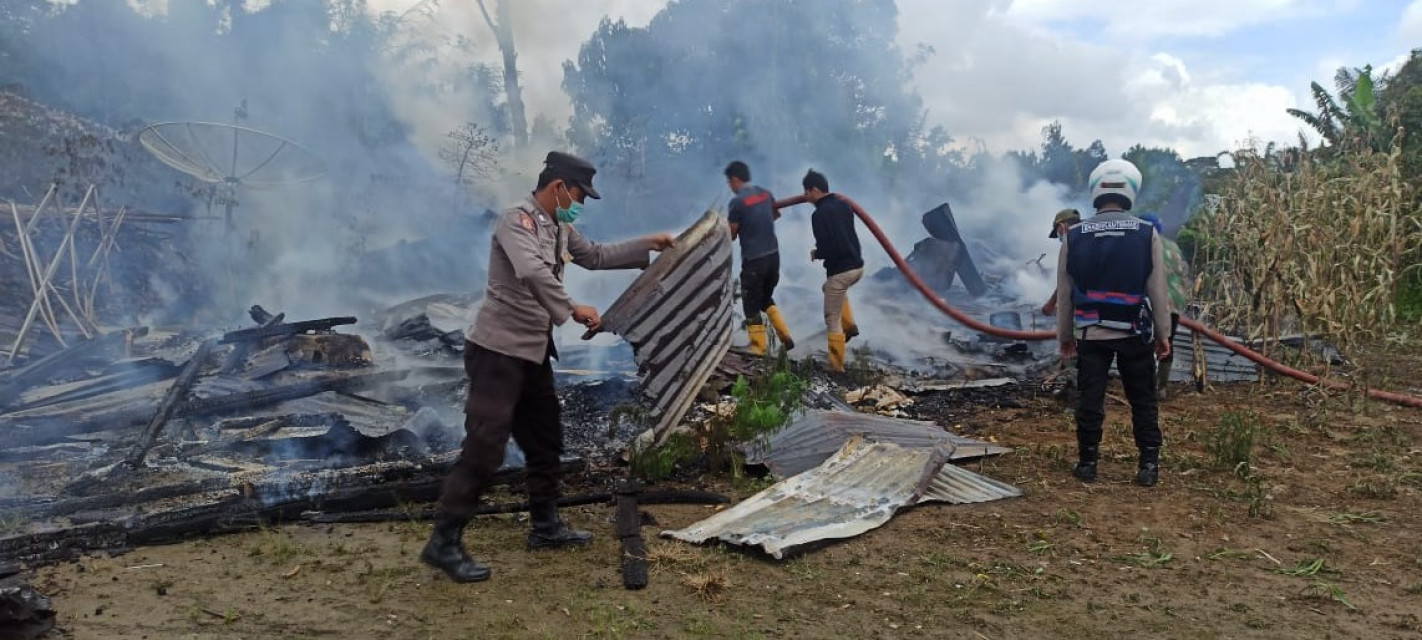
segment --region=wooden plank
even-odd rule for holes
[[[338,326],[357,324],[358,319],[354,317],[333,317],[328,318],[290,323],[283,323],[274,325],[234,331],[224,335],[220,342],[226,344],[293,335],[310,331],[326,331]]]

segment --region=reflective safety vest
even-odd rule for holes
[[[1071,227],[1068,233],[1067,271],[1073,282],[1074,326],[1078,330],[1093,326],[1135,333],[1148,338],[1152,332],[1149,300],[1146,295],[1146,286],[1152,270],[1151,242],[1154,229],[1150,223],[1137,218],[1112,216],[1109,220],[1090,219]]]

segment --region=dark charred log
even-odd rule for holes
[[[177,409],[186,399],[188,394],[199,375],[215,344],[211,339],[203,342],[196,353],[189,361],[182,372],[169,388],[153,417],[140,435],[134,448],[126,462],[131,466],[140,466],[144,459],[159,437],[164,427]]]
[[[56,613],[49,599],[28,585],[0,586],[0,640],[27,640],[44,635],[54,628]]]
[[[635,481],[629,481],[618,488],[616,500],[616,520],[617,532],[621,545],[621,570],[625,589],[638,590],[646,587],[649,582],[648,567],[646,555],[646,544],[641,532],[642,519],[638,509],[638,499],[641,487]]]
[[[357,323],[357,317],[333,317],[328,318],[290,323],[283,323],[274,325],[234,331],[224,335],[221,340],[221,344],[228,344],[301,334],[310,331],[328,331],[337,326],[350,325]]]
[[[47,382],[54,377],[67,371],[79,368],[96,358],[104,358],[106,353],[126,344],[133,339],[148,334],[147,326],[121,331],[117,331],[84,341],[46,356],[17,369],[0,373],[0,407],[7,407],[23,392],[29,388]]]
[[[199,536],[244,531],[263,526],[301,522],[305,514],[325,512],[350,512],[393,509],[401,505],[432,502],[438,497],[445,475],[454,462],[450,459],[439,463],[421,464],[402,463],[363,468],[296,474],[286,479],[234,486],[229,481],[224,488],[195,496],[204,502],[168,508],[154,502],[139,513],[131,502],[112,507],[72,512],[68,519],[75,525],[46,531],[0,537],[0,562],[14,561],[40,564],[66,560],[97,551],[116,551],[139,545],[169,543]],[[525,474],[523,468],[501,470],[493,481],[502,485],[521,481]],[[580,473],[586,465],[580,460],[564,460],[563,473]]]
[[[234,344],[231,350],[218,373],[224,374],[231,374],[240,368],[246,361],[256,341],[242,341]],[[271,315],[259,306],[254,305],[249,312],[252,318],[256,321],[260,328],[270,328],[282,322],[285,318],[285,314]]]

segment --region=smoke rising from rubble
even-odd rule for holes
[[[375,13],[393,3],[338,0],[328,5],[282,1],[216,8],[184,2],[148,8],[148,15],[111,3],[83,0],[43,29],[35,70],[23,85],[36,97],[128,130],[160,120],[232,121],[234,108],[246,101],[243,125],[293,139],[327,162],[328,176],[320,182],[264,191],[238,190],[235,234],[216,223],[192,225],[202,247],[194,254],[220,303],[230,282],[239,293],[216,321],[241,323],[240,310],[255,302],[294,318],[347,313],[436,291],[479,291],[489,232],[476,221],[487,207],[496,210],[529,192],[545,149],[570,147],[598,162],[604,200],[590,202],[582,229],[598,241],[684,228],[708,206],[730,200],[720,169],[733,158],[750,162],[757,181],[783,198],[799,192],[799,178],[811,166],[827,173],[832,186],[868,208],[904,253],[926,234],[918,218],[943,201],[950,202],[968,242],[988,247],[993,255],[974,254],[983,270],[1005,275],[1002,292],[1037,304],[1050,290],[1049,277],[1029,262],[1045,252],[1051,269],[1056,245],[1044,236],[1052,212],[1065,205],[1059,188],[1023,179],[1014,163],[966,152],[958,141],[975,133],[933,131],[923,126],[924,103],[909,87],[912,57],[933,54],[896,48],[899,17],[893,2],[775,3],[744,20],[748,4],[687,0],[660,8],[654,17],[643,3],[605,3],[597,8],[631,21],[605,23],[570,54],[569,30],[547,22],[548,8],[574,9],[568,2],[514,4],[512,12],[533,142],[525,154],[510,151],[506,110],[496,79],[497,46],[473,3],[423,3],[403,15]],[[817,304],[823,268],[810,260],[809,204],[789,209],[780,224],[785,297],[804,297],[791,321],[801,336],[821,330]],[[498,171],[469,189],[457,188],[437,153],[448,132],[469,121],[481,125],[501,140]],[[567,282],[577,298],[605,308],[636,274],[585,274],[574,268]],[[890,264],[871,236],[860,229],[869,275]],[[153,200],[172,201],[173,183],[150,184]],[[225,260],[230,244],[246,255],[229,277]],[[563,329],[558,337],[573,340],[578,328]],[[564,120],[570,95],[575,116]]]

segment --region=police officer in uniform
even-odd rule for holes
[[[1136,166],[1124,160],[1107,160],[1094,170],[1088,180],[1096,216],[1070,227],[1059,254],[1058,273],[1057,322],[1062,357],[1077,358],[1079,396],[1076,414],[1079,461],[1072,474],[1084,482],[1096,481],[1108,373],[1114,359],[1132,411],[1133,435],[1140,454],[1136,483],[1148,487],[1157,484],[1162,438],[1158,423],[1155,358],[1169,356],[1170,307],[1160,238],[1151,224],[1129,214],[1143,178]]]
[[[563,445],[559,405],[550,358],[556,358],[551,329],[571,319],[592,329],[600,325],[600,315],[594,307],[576,303],[563,287],[564,268],[568,261],[591,270],[642,268],[649,264],[648,252],[671,248],[674,239],[665,233],[607,246],[587,240],[571,224],[580,216],[585,198],[601,198],[591,183],[596,169],[584,160],[565,153],[550,152],[532,195],[504,211],[496,222],[492,240],[485,297],[472,327],[468,330],[463,362],[470,382],[465,411],[465,437],[460,457],[445,479],[439,501],[439,514],[431,537],[421,553],[421,560],[459,582],[488,580],[490,568],[471,559],[463,544],[462,534],[492,476],[503,461],[508,438],[513,437],[525,454],[532,529],[526,542],[531,549],[587,544],[592,534],[568,528],[557,514],[558,472]]]

